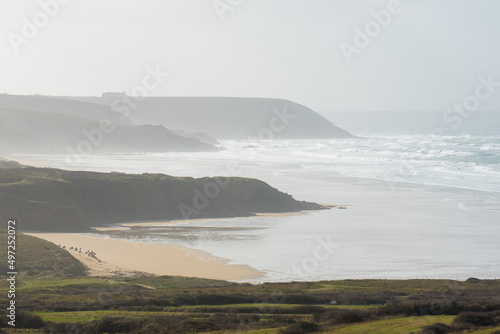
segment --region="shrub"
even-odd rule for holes
[[[298,322],[291,325],[286,328],[279,331],[279,334],[301,334],[315,332],[319,331],[319,327],[317,324],[308,322]]]
[[[477,284],[475,283],[480,283],[481,281],[480,279],[472,277],[469,278],[465,281],[468,283]]]
[[[184,294],[175,296],[173,301],[177,306],[184,305],[225,305],[230,304],[249,303],[253,302],[252,298],[248,296],[236,294],[232,295],[207,294],[201,295],[188,295]]]
[[[459,328],[478,327],[487,326],[491,326],[495,325],[495,316],[493,313],[471,312],[466,312],[458,315],[453,321],[453,325]]]
[[[42,328],[45,324],[41,317],[40,316],[29,313],[23,312],[18,312],[17,316],[16,317],[16,327],[20,328],[33,329],[38,329]]]
[[[487,312],[498,311],[500,311],[500,304],[488,304],[484,306],[484,310]]]
[[[283,296],[283,300],[282,302],[286,304],[314,304],[323,303],[323,300],[318,296],[313,295],[315,294],[288,294]]]
[[[347,310],[343,312],[337,312],[334,316],[333,320],[331,321],[335,324],[347,324],[360,322],[364,321],[364,317],[360,314],[362,313],[355,311]]]
[[[437,323],[435,324],[423,327],[419,333],[420,334],[445,334],[453,332],[453,328],[449,326],[442,323]]]
[[[140,329],[144,324],[142,320],[138,319],[113,318],[107,317],[103,317],[102,319],[96,320],[86,324],[84,324],[84,333],[128,333],[134,330]]]
[[[291,316],[275,315],[274,315],[270,317],[270,318],[274,324],[292,324],[296,322],[295,318]]]
[[[51,334],[70,333],[82,333],[82,325],[77,323],[48,323],[48,324],[44,329],[45,333]]]
[[[322,316],[316,317],[321,319],[328,320],[333,324],[347,324],[361,322],[365,321],[371,318],[372,316],[370,312],[365,310],[356,310],[340,309],[336,309],[326,313]]]
[[[377,315],[395,315],[414,316],[437,315],[456,315],[462,312],[478,312],[486,310],[482,305],[475,303],[468,303],[452,301],[450,302],[445,302],[438,300],[432,300],[428,301],[422,300],[403,300],[405,301],[392,302],[385,305],[377,310]],[[493,304],[490,308],[494,308]]]
[[[326,312],[328,309],[324,307],[320,306],[310,305],[300,305],[302,306],[297,306],[295,307],[282,310],[280,310],[280,313],[301,314],[314,314],[318,313],[320,314]]]

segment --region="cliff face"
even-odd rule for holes
[[[0,168],[0,219],[18,218],[20,230],[43,231],[81,231],[93,226],[139,220],[157,220],[244,216],[257,212],[286,212],[325,209],[318,204],[298,201],[263,182],[255,179],[235,178],[181,178],[160,174],[131,175],[118,173],[73,172],[54,169],[27,167],[11,169]]]

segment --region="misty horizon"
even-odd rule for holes
[[[121,1],[119,15],[115,15],[115,4],[92,0],[87,2],[47,1],[2,2],[0,35],[4,36],[0,44],[4,60],[0,66],[3,76],[0,82],[0,91],[12,94],[34,94],[76,96],[94,96],[106,91],[130,92],[150,69],[168,74],[163,83],[148,94],[159,96],[209,96],[283,98],[305,105],[317,111],[385,110],[390,111],[446,110],[474,93],[477,85],[490,76],[495,83],[500,81],[498,69],[500,26],[496,17],[500,5],[493,0],[469,1],[371,1],[358,6],[349,1],[320,1],[312,5],[302,1],[247,2],[239,1],[230,6],[222,6],[220,1],[155,1],[145,4],[129,0]],[[500,94],[495,94],[476,107],[478,111],[499,111]]]

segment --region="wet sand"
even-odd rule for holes
[[[121,223],[113,226],[107,227],[94,227],[95,230],[100,231],[113,231],[126,230],[131,227],[152,226],[165,226],[185,223],[190,222],[202,222],[216,219],[217,220],[233,220],[239,217],[230,217],[226,218],[202,218],[198,219],[178,220],[154,221],[137,222]],[[303,215],[307,214],[307,211],[300,211],[298,212],[272,213],[255,213],[255,217],[287,217],[299,215]],[[244,218],[249,218],[247,217],[241,217]]]

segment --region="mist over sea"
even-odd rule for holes
[[[82,163],[69,165],[65,163],[65,156],[44,155],[19,157],[20,160],[37,160],[51,167],[77,170],[116,171],[131,173],[158,172],[172,175],[197,177],[226,175],[258,178],[298,199],[346,207],[291,216],[220,219],[181,223],[174,225],[140,227],[125,231],[105,232],[110,237],[185,246],[209,252],[236,264],[246,264],[265,273],[260,282],[269,281],[317,280],[354,278],[500,278],[500,246],[500,135],[476,135],[376,135],[360,139],[249,141],[221,141],[224,150],[220,152],[104,155],[83,157]]]

